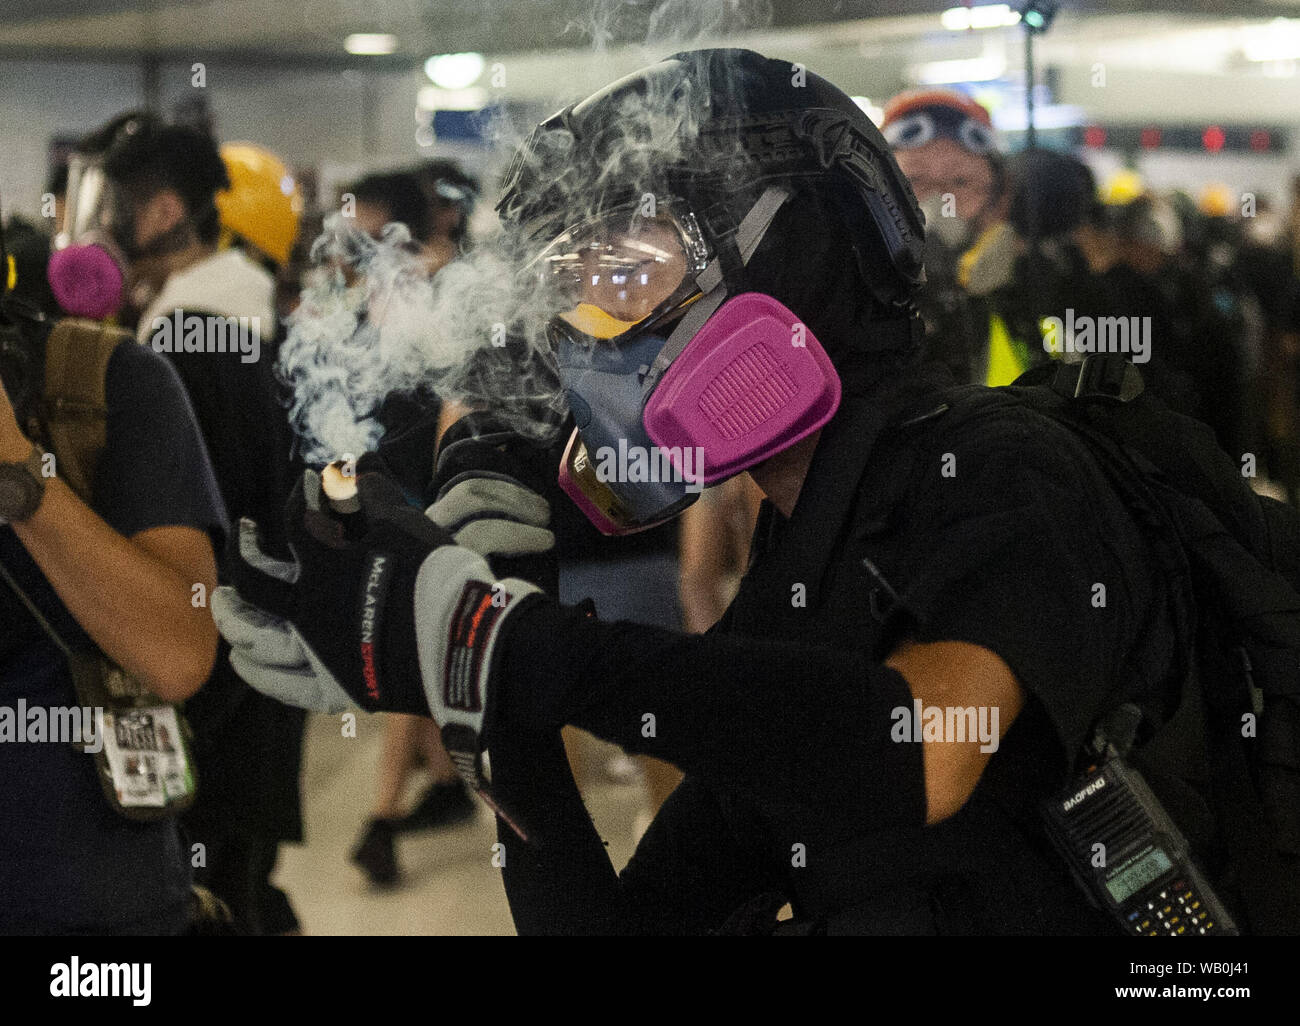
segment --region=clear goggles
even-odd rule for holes
[[[670,211],[666,204],[659,204],[655,216],[646,216],[638,204],[619,208],[566,229],[530,262],[557,310],[551,322],[553,332],[577,341],[610,342],[634,330],[645,331],[674,315],[700,295],[694,281],[707,264],[708,250],[693,214]]]

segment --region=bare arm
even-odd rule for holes
[[[886,664],[899,672],[907,682],[913,696],[925,707],[983,707],[998,710],[999,741],[1023,708],[1023,691],[1004,661],[989,649],[965,642],[943,641],[923,644],[904,642],[886,659]],[[934,824],[956,814],[970,797],[992,753],[981,751],[981,741],[977,737],[964,742],[928,741],[922,745],[928,824]]]
[[[76,496],[60,479],[47,479],[42,505],[27,521],[11,525],[70,613],[104,652],[166,701],[180,701],[195,693],[208,677],[216,653],[217,632],[206,605],[206,597],[216,585],[216,563],[210,539],[205,532],[189,527],[161,527],[142,531],[129,540],[116,532]],[[15,462],[24,459],[31,445],[17,428],[7,396],[0,387],[0,462]],[[195,584],[203,584],[205,600],[197,609],[191,601]]]

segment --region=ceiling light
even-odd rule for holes
[[[970,7],[955,7],[945,10],[940,16],[942,26],[951,31],[964,31],[970,29],[986,29],[1014,25],[1020,22],[1021,15],[1006,4],[993,4]]]
[[[426,75],[436,85],[444,89],[453,90],[464,89],[474,84],[483,72],[485,60],[482,54],[474,52],[436,55],[429,58],[425,64]]]
[[[1239,32],[1243,56],[1251,62],[1270,62],[1300,59],[1300,20],[1277,18],[1268,23],[1244,26]]]
[[[1001,57],[981,57],[976,58],[939,61],[922,64],[915,67],[914,74],[917,83],[923,85],[934,85],[984,81],[989,81],[1000,78],[1006,70],[1006,60]]]
[[[347,36],[344,45],[347,52],[354,55],[388,55],[396,51],[398,41],[395,35],[383,33],[355,33]]]

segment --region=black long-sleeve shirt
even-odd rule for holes
[[[526,846],[506,832],[506,887],[520,932],[703,932],[720,929],[737,907],[772,891],[791,900],[798,915],[865,932],[1094,933],[1113,929],[1078,891],[1038,825],[1038,801],[1062,786],[1090,726],[1119,687],[1160,708],[1175,642],[1166,589],[1135,526],[1083,445],[1065,429],[993,393],[974,415],[944,411],[926,382],[898,382],[891,392],[847,389],[839,414],[825,429],[796,508],[788,521],[766,508],[756,536],[757,556],[724,620],[708,636],[692,637],[630,624],[606,624],[539,600],[505,625],[485,731],[499,795],[531,823],[538,840]],[[903,636],[977,643],[1001,656],[1030,697],[962,811],[926,828],[921,745],[890,743],[891,710],[910,704],[910,690],[881,660]],[[577,725],[632,751],[663,757],[687,774],[621,875],[616,877],[570,779],[554,732],[562,722]]]

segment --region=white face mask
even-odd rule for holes
[[[919,204],[925,218],[927,239],[934,238],[946,249],[956,254],[963,252],[973,242],[974,228],[971,219],[957,215],[955,211],[946,215],[943,209],[945,205],[943,194],[933,194]]]

